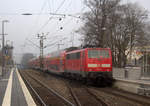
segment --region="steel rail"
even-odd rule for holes
[[[38,94],[31,85],[24,77],[20,72],[19,72],[21,76],[25,82],[27,84],[37,97],[43,106],[48,106],[46,104]]]
[[[87,88],[85,88],[86,91],[98,101],[103,105],[101,106],[109,106],[109,104],[105,102],[98,97],[96,97],[98,96],[93,93]]]
[[[109,106],[109,104],[103,101],[99,98],[86,87],[84,85],[83,87],[87,92],[89,94],[102,104],[102,106]],[[67,87],[68,87],[70,92],[71,92],[72,97],[73,97],[77,105],[78,106],[82,106],[80,101],[74,92],[71,86],[67,83],[66,82]]]
[[[25,74],[28,74],[28,77],[29,75],[32,79],[36,81],[40,84],[51,92],[58,97],[64,101],[68,104],[72,106],[76,106],[74,104],[69,101],[61,95],[52,89],[48,87],[48,86],[44,84],[40,81],[27,73]]]
[[[66,83],[67,87],[68,87],[71,94],[73,98],[77,105],[78,106],[82,106],[79,100],[73,90],[68,83]]]
[[[148,106],[150,105],[150,103],[146,102],[145,102],[140,99],[137,100],[136,98],[130,97],[126,95],[123,95],[127,92],[123,93],[121,92],[111,88],[107,89],[106,88],[104,89],[100,89],[93,87],[90,88],[100,91],[99,90],[102,92],[106,93],[110,95],[114,95],[127,100],[135,102],[141,104],[145,106],[145,105]],[[147,98],[148,100],[148,97],[144,97]],[[136,95],[135,93],[134,95]]]

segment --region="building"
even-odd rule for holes
[[[150,77],[150,46],[145,46],[141,47],[136,47],[132,49],[132,51],[131,55],[128,56],[128,61],[136,66],[142,67],[141,68],[141,76],[144,77]]]

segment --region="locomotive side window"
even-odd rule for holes
[[[82,56],[84,59],[85,53],[84,51]]]
[[[88,50],[88,58],[109,58],[109,51],[107,50]]]
[[[80,57],[80,52],[76,52],[78,53],[67,54],[67,58],[68,60],[71,59],[79,59]]]
[[[70,59],[70,54],[67,54],[66,58],[67,56],[67,59]]]
[[[76,58],[79,59],[80,57],[80,52],[76,53]]]
[[[74,53],[71,54],[71,59],[76,59],[76,54]]]

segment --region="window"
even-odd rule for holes
[[[109,58],[109,51],[107,50],[88,50],[88,58]]]
[[[67,57],[65,58],[70,59],[80,59],[80,52],[75,53],[67,54]]]
[[[69,59],[70,59],[70,54],[67,54],[66,58]]]
[[[79,59],[80,59],[80,52],[76,53],[76,58]]]

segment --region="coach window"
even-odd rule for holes
[[[75,59],[76,57],[75,53],[71,53],[73,54],[70,54],[70,59]]]
[[[72,54],[70,54],[70,59],[74,59],[74,53]]]
[[[70,54],[67,54],[67,59],[70,59]]]
[[[84,59],[85,53],[84,51],[82,56]]]
[[[74,52],[71,56],[71,59],[75,59],[76,57],[75,53]]]
[[[76,53],[76,58],[79,59],[80,57],[80,52]]]

